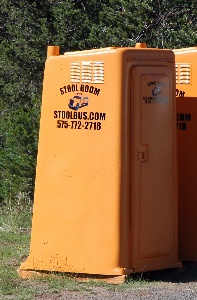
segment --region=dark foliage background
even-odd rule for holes
[[[0,204],[14,202],[20,197],[33,197],[37,149],[43,74],[47,45],[61,45],[62,52],[110,46],[132,46],[137,42],[146,42],[149,47],[170,48],[188,47],[197,45],[197,1],[179,0],[143,0],[63,0],[45,0],[41,1],[35,0],[0,0],[1,7],[0,12]]]

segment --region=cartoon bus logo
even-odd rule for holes
[[[69,100],[69,105],[68,103],[69,108],[73,110],[77,110],[85,106],[88,106],[89,102],[89,100],[88,96],[85,96],[79,93],[78,93],[70,99]]]

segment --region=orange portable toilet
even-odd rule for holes
[[[197,217],[197,179],[196,175],[197,169],[197,160],[196,156],[197,150],[197,88],[195,83],[197,82],[197,47],[193,47],[189,48],[179,49],[174,50],[176,65],[176,84],[177,106],[177,129],[178,159],[178,183],[179,220],[179,256],[182,261],[197,261],[197,227],[196,223]]]
[[[168,268],[178,266],[177,231],[177,187],[176,142],[175,84],[174,53],[169,50],[147,49],[144,44],[132,48],[115,47],[66,53],[60,56],[56,47],[50,46],[45,68],[36,178],[30,253],[26,261],[22,263],[18,271],[20,276],[25,277],[31,276],[31,271],[54,271],[81,274],[96,274],[117,278],[131,273]]]

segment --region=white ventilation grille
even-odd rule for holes
[[[179,84],[191,84],[191,64],[176,64],[176,83]]]
[[[105,66],[103,61],[84,61],[80,62],[72,62],[70,65],[70,76],[71,82],[75,82],[90,83],[105,83]]]

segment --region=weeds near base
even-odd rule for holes
[[[6,299],[6,296],[13,295],[19,291],[21,283],[17,275],[16,270],[22,261],[23,258],[26,257],[29,251],[30,231],[32,215],[32,207],[31,202],[28,198],[23,195],[19,195],[14,205],[8,204],[0,207],[0,299]],[[19,294],[18,300],[19,299],[27,299],[28,292],[23,293],[24,289],[22,287],[21,294],[21,298]]]
[[[32,214],[32,202],[27,195],[20,193],[13,204],[9,201],[6,205],[2,205],[0,208],[0,231],[13,232],[20,232],[30,230],[31,226]]]

